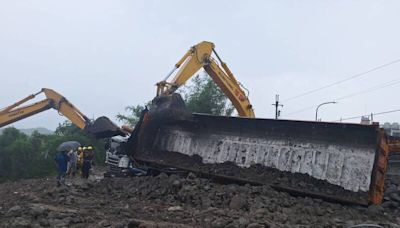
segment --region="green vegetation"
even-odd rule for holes
[[[121,114],[119,113],[116,117],[119,121],[123,122],[123,123],[133,127],[134,126],[135,126],[138,121],[139,121],[141,113],[145,108],[145,107],[150,105],[150,102],[149,102],[145,105],[127,106],[124,111],[128,111],[128,113],[127,115]]]
[[[208,75],[197,75],[192,79],[192,84],[182,90],[182,92],[187,108],[192,112],[203,113],[217,115],[231,116],[234,110],[234,107],[226,96],[215,83]]]
[[[64,122],[57,127],[55,134],[51,135],[42,135],[36,132],[34,132],[30,137],[24,134],[12,127],[4,129],[0,137],[0,182],[25,178],[43,177],[44,176],[55,174],[56,170],[53,158],[57,152],[56,149],[62,142],[74,140],[79,142],[83,145],[90,145],[94,146],[96,153],[95,160],[95,164],[100,165],[104,164],[105,153],[103,142],[90,137],[81,130],[69,122]]]
[[[230,101],[215,83],[208,75],[204,74],[202,76],[198,75],[194,77],[191,81],[190,85],[182,88],[177,91],[182,95],[188,109],[192,112],[203,113],[217,115],[223,115],[230,116],[233,114],[234,108]],[[151,102],[149,102],[144,105],[129,106],[124,109],[129,112],[126,114],[118,114],[117,119],[122,122],[131,126],[134,126],[138,121],[141,113],[145,108],[145,106],[149,106]]]

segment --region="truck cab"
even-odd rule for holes
[[[116,136],[111,138],[110,138],[106,144],[106,156],[105,163],[107,164],[108,168],[106,175],[109,176],[126,176],[128,173],[130,168],[133,168],[130,159],[128,155],[129,153],[127,150],[126,145],[128,138],[129,137]]]

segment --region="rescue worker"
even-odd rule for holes
[[[78,150],[78,160],[77,165],[78,163],[78,169],[80,170],[82,169],[83,161],[83,154],[85,149],[86,151],[86,147],[79,147]]]
[[[57,168],[58,172],[57,181],[57,186],[60,187],[61,185],[65,185],[65,177],[66,175],[69,158],[66,152],[67,151],[62,151],[57,154],[56,153],[55,160],[54,158]]]
[[[68,165],[68,170],[67,172],[69,177],[75,177],[75,175],[77,168],[77,160],[78,158],[77,151],[73,150],[69,150],[71,151],[68,153],[69,160]]]
[[[82,177],[88,180],[90,171],[93,158],[93,148],[90,146],[86,148],[87,149],[83,151],[83,158],[82,173]]]
[[[90,157],[92,162],[91,163],[93,166],[94,155],[95,157],[95,152],[92,146],[90,146],[88,147],[89,155]]]

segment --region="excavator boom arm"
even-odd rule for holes
[[[63,115],[67,118],[74,124],[80,128],[83,129],[90,124],[90,120],[80,111],[74,106],[64,97],[55,91],[47,88],[43,88],[40,92],[29,96],[5,108],[0,111],[0,127],[2,127],[28,117],[52,108],[56,109],[59,113]],[[36,97],[39,93],[43,93],[46,95],[46,99],[40,101],[33,104],[20,107],[19,106],[32,99]]]
[[[83,129],[88,126],[91,122],[89,118],[87,117],[78,109],[64,97],[55,91],[50,89],[42,89],[42,90],[45,94],[47,98],[53,101],[53,108],[57,110],[61,114],[67,118],[74,124],[81,129]]]
[[[4,127],[5,126],[13,123],[17,121],[31,116],[49,109],[53,107],[50,100],[47,99],[42,101],[34,103],[34,104],[20,108],[11,110],[12,111],[5,112],[1,112],[0,115],[0,127]]]
[[[130,133],[128,129],[123,130],[112,122],[111,120],[104,116],[98,118],[93,122],[63,96],[51,89],[43,88],[40,92],[31,95],[7,107],[0,110],[0,127],[2,127],[28,117],[52,108],[58,111],[58,113],[66,117],[75,125],[86,132],[98,138],[106,138],[118,135],[125,136]],[[44,93],[47,98],[43,100],[29,105],[19,106],[34,98],[40,93]]]
[[[236,80],[233,80],[228,77],[215,61],[211,61],[211,63],[204,66],[204,69],[221,89],[224,93],[230,100],[238,112],[239,116],[246,117],[254,118],[255,116],[252,106],[248,98],[240,87],[236,82]]]
[[[179,68],[179,70],[173,79],[169,82],[164,81],[157,83],[157,95],[167,94],[172,94],[198,71],[203,67],[206,71],[219,87],[222,91],[230,100],[238,112],[239,116],[253,118],[255,117],[254,112],[249,100],[230,70],[224,62],[220,58],[214,49],[215,45],[210,42],[204,41],[190,48],[188,52],[183,56],[175,66],[175,69]],[[218,59],[220,60],[222,69],[218,64],[210,55],[214,52]]]

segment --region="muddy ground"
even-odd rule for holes
[[[253,227],[347,227],[358,224],[364,223],[378,224],[384,227],[400,227],[400,177],[394,177],[388,181],[385,201],[382,206],[372,206],[368,207],[345,205],[325,202],[321,200],[301,197],[293,197],[285,193],[276,191],[266,186],[241,186],[233,184],[225,185],[213,183],[206,179],[199,178],[192,174],[181,176],[162,174],[154,177],[150,176],[127,178],[102,178],[98,176],[87,181],[76,178],[68,181],[69,186],[56,188],[54,178],[25,180],[12,183],[5,183],[0,185],[0,227]]]

